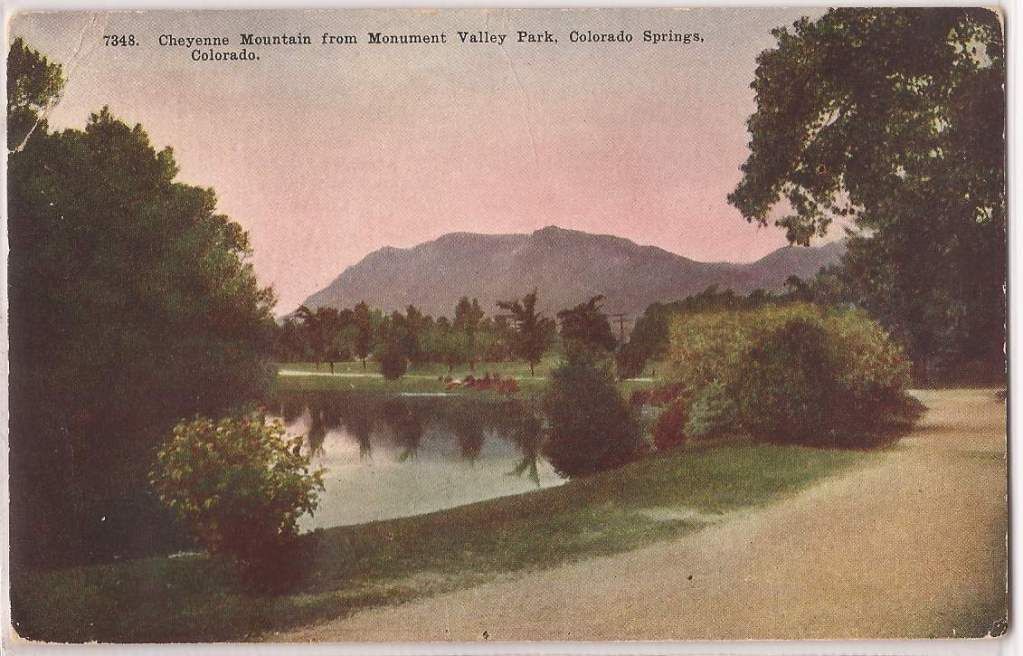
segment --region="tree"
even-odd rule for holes
[[[550,342],[555,325],[553,320],[544,316],[535,309],[538,299],[538,293],[535,289],[520,300],[506,301],[497,301],[498,307],[510,313],[515,329],[514,351],[516,355],[529,363],[531,376],[535,376],[535,364],[541,360]]]
[[[645,447],[639,425],[619,392],[607,363],[598,363],[583,353],[555,369],[543,398],[543,407],[550,426],[548,440],[544,447],[544,452],[553,467],[563,475],[573,477],[583,476],[622,466],[640,455]]]
[[[273,291],[259,287],[249,259],[251,251],[245,230],[217,211],[215,192],[174,181],[177,171],[171,149],[155,151],[141,126],[129,127],[105,110],[91,116],[85,129],[51,133],[38,126],[23,148],[9,155],[10,425],[12,516],[15,558],[55,559],[58,555],[81,559],[152,550],[155,536],[172,524],[142,483],[154,449],[176,420],[199,413],[215,416],[245,400],[261,398],[267,392],[271,375],[266,365],[273,333]]]
[[[373,347],[373,336],[374,332],[371,314],[368,305],[362,301],[353,308],[353,320],[355,328],[355,332],[353,344],[353,354],[362,361],[363,369],[366,370],[366,360],[370,353]]]
[[[426,357],[422,343],[432,321],[432,317],[423,315],[419,309],[410,304],[406,309],[406,313],[401,319],[401,334],[400,338],[402,349],[405,354],[412,363],[417,364],[421,363]]]
[[[325,361],[329,363],[331,373],[334,373],[334,364],[340,356],[342,337],[345,325],[342,319],[342,314],[335,308],[327,306],[319,307],[314,311],[302,304],[294,313],[302,323],[305,336],[311,352],[313,352],[317,370],[321,361]]]
[[[385,379],[390,380],[397,380],[407,372],[408,359],[400,343],[393,341],[389,341],[382,348],[379,359],[381,372]]]
[[[463,296],[455,307],[453,326],[456,330],[461,332],[466,336],[467,350],[467,359],[471,370],[475,371],[475,363],[478,357],[477,343],[477,332],[484,317],[484,313],[479,304],[477,299],[473,298],[471,302],[467,297]]]
[[[65,82],[61,66],[55,63],[51,63],[37,51],[28,48],[21,37],[17,37],[13,40],[8,56],[7,105],[8,128],[7,147],[9,152],[19,150],[37,127],[42,126],[42,132],[46,131],[44,112],[58,101]]]
[[[292,317],[287,317],[276,327],[272,351],[273,359],[278,362],[301,361],[309,358],[309,350],[304,329],[301,324]]]
[[[1004,48],[1002,25],[996,11],[979,8],[836,8],[814,21],[804,18],[789,27],[773,30],[778,46],[759,55],[754,88],[758,110],[748,120],[751,153],[742,168],[744,177],[728,200],[750,221],[766,226],[776,207],[787,205],[791,212],[776,221],[792,242],[807,244],[813,235],[824,235],[834,220],[846,221],[851,232],[845,263],[854,297],[907,344],[911,357],[925,368],[940,358],[948,366],[972,360],[986,361],[998,370],[1004,366],[1006,234]]]
[[[563,341],[567,344],[596,351],[612,352],[616,349],[617,341],[614,336],[607,315],[601,311],[600,304],[605,299],[604,295],[598,295],[572,308],[559,311],[556,315],[561,322],[560,333]]]

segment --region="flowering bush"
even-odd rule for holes
[[[304,513],[313,513],[318,504],[318,492],[323,490],[322,470],[310,471],[310,458],[301,451],[303,437],[288,438],[280,421],[267,422],[258,413],[245,416],[225,418],[217,421],[201,417],[175,425],[171,439],[159,450],[150,480],[161,501],[174,511],[209,553],[233,558],[246,574],[262,577],[278,569],[282,555],[293,546],[298,533],[297,520]]]

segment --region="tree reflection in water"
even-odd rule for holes
[[[508,475],[526,476],[540,487],[538,467],[543,435],[541,418],[536,410],[523,400],[457,397],[405,397],[353,392],[316,392],[312,393],[282,393],[276,404],[285,423],[291,426],[305,414],[310,418],[305,440],[312,455],[324,456],[324,443],[328,432],[343,429],[343,434],[357,443],[360,459],[372,458],[374,441],[389,440],[397,447],[397,461],[404,462],[415,460],[426,435],[442,437],[448,435],[456,439],[459,457],[472,465],[480,458],[487,439],[500,439],[514,444],[522,457]]]

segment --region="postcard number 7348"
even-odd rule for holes
[[[103,35],[104,45],[109,46],[120,46],[125,47],[138,45],[134,34],[122,34],[118,35]]]

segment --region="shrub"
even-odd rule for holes
[[[735,402],[722,382],[716,381],[707,385],[697,395],[689,409],[689,416],[685,426],[685,433],[689,438],[696,439],[715,437],[733,432],[737,429],[738,417],[738,411]]]
[[[793,318],[782,325],[763,331],[744,354],[741,367],[742,375],[738,384],[737,402],[746,427],[754,437],[775,441],[792,441],[800,443],[821,443],[826,440],[831,424],[832,403],[836,400],[837,372],[828,343],[828,335],[820,324],[801,318]]]
[[[897,345],[878,324],[860,310],[826,310],[810,304],[800,303],[736,312],[716,312],[678,317],[672,327],[668,360],[671,377],[692,400],[686,431],[691,438],[743,428],[760,439],[824,445],[856,446],[872,443],[898,425],[904,425],[919,414],[905,390],[909,383],[910,365]]]
[[[600,471],[618,467],[636,458],[645,447],[639,426],[617,388],[609,366],[605,363],[600,365],[587,358],[578,358],[562,365],[552,372],[550,383],[543,399],[543,406],[549,422],[548,438],[544,446],[544,454],[558,472],[569,477],[585,476]]]
[[[665,408],[658,417],[653,428],[653,434],[654,444],[658,450],[665,450],[683,445],[686,440],[685,426],[687,421],[688,413],[687,403],[682,399],[676,399]]]
[[[910,384],[912,366],[899,347],[878,324],[860,310],[827,314],[825,326],[832,336],[833,354],[837,376],[836,397],[832,404],[834,412],[832,420],[838,442],[849,446],[862,445],[865,437],[869,441],[881,436],[894,427],[908,427],[921,415],[922,405],[904,392]]]
[[[731,381],[740,364],[740,359],[749,342],[750,313],[722,311],[679,315],[672,324],[670,331],[670,344],[666,363],[668,379],[686,391],[690,397],[695,397],[696,393],[710,383]]]
[[[402,377],[406,373],[408,362],[406,357],[399,346],[395,345],[386,347],[383,351],[380,357],[380,370],[385,379],[392,380],[396,380]]]
[[[160,500],[177,514],[190,529],[200,544],[211,553],[232,558],[247,578],[261,587],[272,587],[285,582],[290,572],[282,568],[296,544],[298,518],[304,513],[313,513],[318,503],[318,492],[323,490],[322,470],[310,471],[310,458],[301,453],[302,437],[287,439],[283,425],[278,420],[268,424],[258,413],[215,421],[202,417],[178,423],[169,442],[159,450],[150,480]]]

